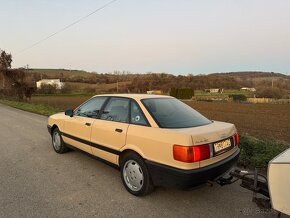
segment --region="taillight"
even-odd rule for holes
[[[193,147],[194,153],[193,151],[194,155],[194,162],[197,161],[205,160],[206,159],[210,158],[210,149],[209,145],[202,145],[200,146],[195,146]]]
[[[239,136],[237,131],[234,137],[235,139],[235,145],[238,145],[239,143]]]
[[[180,161],[189,163],[191,162],[195,162],[203,160],[210,158],[210,148],[208,144],[204,145],[194,146],[190,146],[174,145],[173,148],[173,153],[174,159]]]

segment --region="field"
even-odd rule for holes
[[[32,103],[36,103],[45,104],[58,108],[62,109],[63,110],[71,108],[75,108],[83,102],[91,97],[90,95],[88,96],[55,96],[51,95],[53,96],[33,96],[31,100]]]
[[[273,104],[251,104],[229,103],[195,102],[191,101],[186,103],[206,116],[211,119],[233,123],[235,124],[238,130],[256,137],[262,139],[274,139],[280,141],[284,141],[290,143],[290,105],[284,104],[285,105]]]
[[[258,104],[221,103],[205,102],[185,101],[186,103],[206,116],[211,119],[216,120],[234,123],[241,132],[247,133],[260,139],[273,139],[286,142],[290,144],[290,105]],[[32,102],[46,104],[64,110],[68,108],[74,108],[90,97],[91,96],[36,96],[32,98]]]

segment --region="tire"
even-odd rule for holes
[[[124,185],[128,192],[136,196],[144,196],[148,194],[153,191],[154,187],[149,172],[145,163],[143,159],[139,155],[132,153],[127,154],[122,160],[120,165],[121,167],[121,176],[123,184]]]
[[[52,137],[52,145],[56,153],[62,154],[67,152],[68,150],[68,149],[65,145],[61,136],[61,134],[58,128],[56,128],[53,130]]]

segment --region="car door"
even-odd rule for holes
[[[74,115],[65,121],[64,125],[63,138],[65,142],[88,153],[92,153],[90,142],[91,132],[93,123],[98,116],[103,104],[106,101],[107,97],[99,96],[100,97],[95,97],[89,100],[80,106],[74,111]]]
[[[126,142],[126,137],[127,131],[129,124],[129,113],[130,99],[126,98],[118,97],[111,97],[108,101],[101,114],[99,119],[95,120],[92,126],[91,142],[92,150],[94,155],[113,163],[117,165],[117,156],[119,153],[120,148],[124,146]]]

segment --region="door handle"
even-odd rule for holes
[[[116,127],[115,132],[118,132],[120,133],[124,130],[121,129],[117,128]]]
[[[86,126],[91,126],[91,123],[85,123]]]

